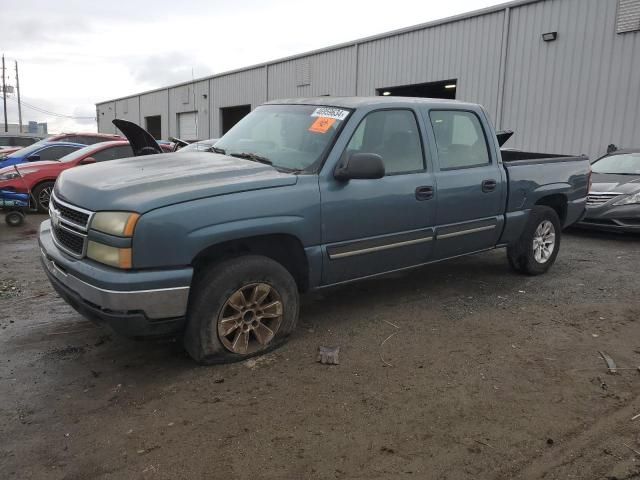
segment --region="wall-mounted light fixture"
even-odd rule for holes
[[[457,88],[457,85],[455,84],[448,84],[443,87],[446,89],[453,89]]]
[[[391,92],[387,91],[386,91],[382,92],[383,97],[384,96],[388,96],[391,95]]]
[[[205,100],[206,98],[207,100],[208,96],[207,94],[203,94],[202,96]]]
[[[547,33],[543,33],[542,35],[542,39],[546,42],[551,42],[556,40],[558,35],[558,32],[549,32]]]

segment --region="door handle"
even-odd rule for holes
[[[484,180],[482,183],[482,190],[484,193],[488,193],[493,191],[497,188],[497,184],[496,180],[492,179],[487,179],[489,180]]]
[[[416,199],[420,201],[427,200],[433,198],[434,191],[432,186],[418,186],[415,191],[415,195]]]

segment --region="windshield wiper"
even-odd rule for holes
[[[224,149],[218,147],[212,146],[208,148],[208,150],[214,153],[223,154],[223,155],[227,153],[226,152]]]
[[[254,153],[240,152],[228,153],[229,157],[230,156],[253,161],[269,165],[273,165],[273,162],[267,158]]]

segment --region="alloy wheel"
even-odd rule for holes
[[[243,355],[248,355],[265,348],[272,342],[280,327],[283,317],[283,305],[280,294],[271,286],[265,283],[254,283],[242,287],[233,293],[226,301],[218,317],[217,324],[218,335],[225,348],[231,352]]]
[[[543,264],[547,262],[551,257],[555,248],[555,239],[556,235],[555,228],[552,222],[548,220],[545,220],[540,223],[536,229],[533,240],[533,251],[536,262]]]

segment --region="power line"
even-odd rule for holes
[[[72,119],[77,120],[91,120],[97,118],[94,116],[76,116],[63,114],[49,111],[40,107],[35,106],[28,103],[23,100],[21,100],[22,105],[32,110],[45,114],[53,116],[60,118]],[[12,98],[13,97],[6,96],[6,98],[16,103],[18,103],[16,99]]]

